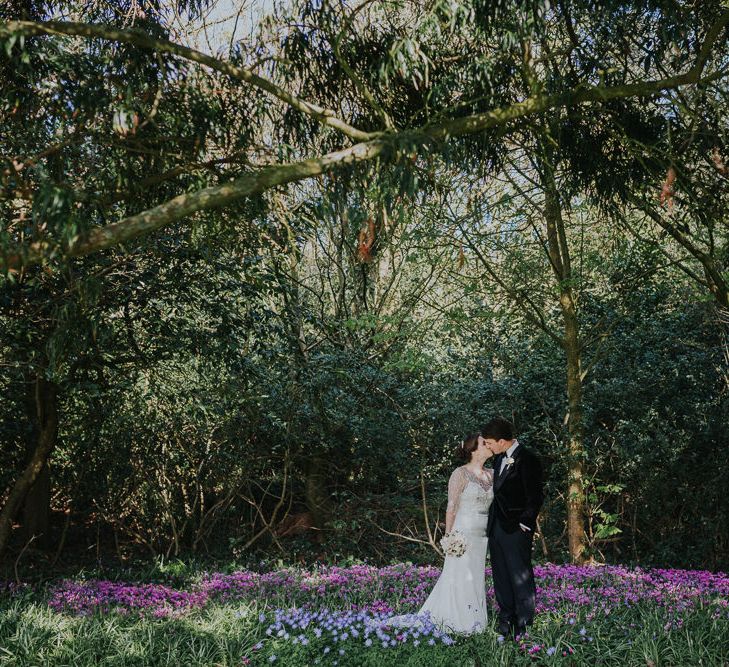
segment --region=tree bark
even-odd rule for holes
[[[57,386],[39,374],[36,379],[36,405],[39,428],[36,448],[24,470],[13,486],[3,507],[0,511],[0,558],[6,550],[12,532],[13,522],[20,508],[31,489],[41,476],[57,440],[58,420],[57,393]]]
[[[565,329],[565,351],[567,363],[567,392],[569,409],[567,422],[569,438],[568,453],[568,502],[567,506],[569,549],[571,560],[575,563],[583,563],[586,543],[585,525],[586,513],[584,489],[584,472],[583,468],[584,446],[582,400],[581,359],[579,339],[579,326],[573,296],[568,288],[561,293],[560,298]]]
[[[563,343],[566,359],[566,386],[568,402],[567,424],[568,430],[568,445],[567,514],[569,549],[570,557],[573,563],[583,563],[585,558],[586,534],[585,530],[586,508],[584,489],[584,438],[583,429],[581,352],[577,311],[569,249],[558,193],[549,164],[542,173],[545,187],[545,220],[547,228],[548,251],[559,289],[559,300],[564,329]]]
[[[49,547],[50,507],[51,489],[50,470],[47,460],[36,479],[28,490],[23,507],[23,517],[22,522],[25,539],[29,540],[35,537],[37,546],[44,548]]]

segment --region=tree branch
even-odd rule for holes
[[[508,285],[493,268],[479,247],[469,236],[466,230],[459,224],[460,230],[470,249],[475,253],[483,268],[499,286],[518,306],[527,320],[543,331],[558,345],[563,349],[565,344],[564,339],[554,332],[548,324],[543,313],[530,297],[526,291]]]
[[[151,209],[91,231],[86,238],[77,240],[64,249],[67,257],[84,256],[147,234],[199,211],[221,207],[244,197],[261,193],[273,187],[310,178],[355,163],[367,161],[383,156],[400,141],[408,140],[412,143],[430,143],[473,134],[552,109],[576,106],[583,103],[657,94],[668,89],[724,77],[727,71],[715,72],[702,79],[701,75],[708,56],[707,51],[729,21],[728,10],[709,31],[696,64],[688,73],[662,79],[611,87],[581,86],[571,91],[547,96],[534,96],[515,104],[487,112],[440,122],[414,130],[370,135],[356,130],[359,136],[376,137],[347,148],[318,157],[293,163],[268,166],[223,185],[208,187],[194,193],[181,195]],[[171,53],[178,48],[184,53],[197,54],[194,58],[223,71],[229,69],[258,82],[253,84],[285,96],[295,108],[304,105],[310,115],[315,115],[313,106],[294,98],[274,85],[249,72],[186,48],[152,39],[141,33],[106,28],[98,35],[95,27],[72,24],[90,32],[94,36],[118,35],[137,38],[151,47],[168,44]],[[17,270],[24,266],[40,263],[55,250],[50,242],[40,241],[0,254],[0,269]],[[59,32],[59,28],[70,24],[37,24],[30,22],[13,22],[0,28],[0,34],[10,26],[36,34],[40,32]],[[331,113],[321,109],[322,119],[334,127],[339,121],[325,114]]]
[[[69,244],[64,253],[65,257],[79,257],[112,247],[149,233],[201,210],[220,208],[244,197],[259,194],[273,187],[319,175],[344,165],[373,159],[383,153],[387,145],[382,139],[358,144],[346,149],[327,154],[323,156],[294,163],[265,167],[226,184],[208,187],[193,193],[182,194],[160,205],[114,223],[95,228],[84,238],[78,238]],[[54,249],[49,241],[38,241],[15,253],[0,256],[0,266],[12,270],[39,263],[52,254]]]
[[[707,280],[705,281],[710,291],[723,308],[729,309],[729,286],[725,280],[712,255],[703,251],[690,240],[683,232],[666,220],[652,208],[633,195],[628,199],[642,212],[649,217],[667,233],[681,246],[700,262],[704,270]]]
[[[119,29],[105,25],[96,25],[68,22],[50,22],[12,21],[0,26],[0,36],[11,34],[36,35],[60,35],[96,38],[125,43],[162,53],[168,53],[201,64],[234,78],[250,84],[270,94],[303,113],[357,141],[361,141],[373,138],[378,134],[361,131],[337,117],[333,111],[301,99],[283,89],[274,83],[256,74],[249,69],[223,61],[191,48],[168,41],[151,37],[143,31],[136,29]]]
[[[387,129],[394,129],[394,124],[391,118],[381,105],[377,101],[368,87],[350,66],[344,57],[342,56],[340,46],[345,33],[351,26],[358,13],[374,0],[364,0],[359,6],[355,7],[349,17],[344,21],[344,25],[334,41],[333,48],[334,54],[337,61],[347,75],[352,81],[356,89],[359,90],[368,103],[376,112],[380,117]]]

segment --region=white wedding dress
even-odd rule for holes
[[[485,479],[480,479],[464,465],[454,470],[449,481],[447,514],[455,517],[451,530],[460,532],[467,541],[467,548],[464,554],[458,557],[446,555],[442,572],[429,596],[417,614],[392,617],[385,622],[391,626],[410,626],[419,624],[419,617],[429,615],[432,621],[446,631],[466,634],[483,631],[487,623],[485,580],[485,563],[487,548],[487,525],[489,508],[493,498],[493,470],[485,470]]]

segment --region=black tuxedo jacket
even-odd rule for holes
[[[520,444],[513,453],[514,463],[504,469],[503,474],[499,473],[506,454],[501,454],[494,457],[494,499],[490,507],[487,532],[491,535],[494,524],[497,520],[505,532],[510,533],[520,529],[519,524],[523,524],[531,529],[533,535],[536,530],[536,520],[543,501],[543,490],[542,467],[540,459],[531,451]]]

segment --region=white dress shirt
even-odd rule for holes
[[[518,440],[514,440],[512,444],[506,452],[504,457],[501,462],[500,472],[499,470],[500,475],[503,474],[505,468],[507,464],[507,459],[513,456],[514,451],[516,450],[519,445]]]

